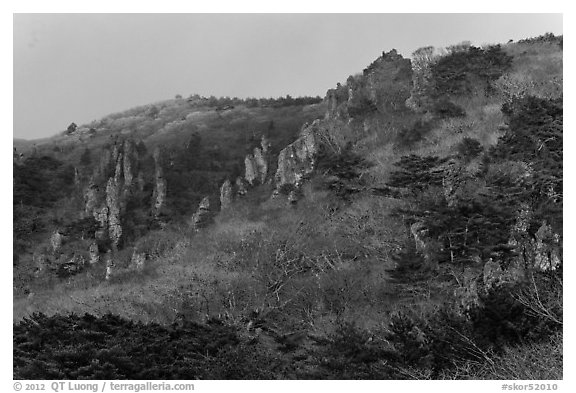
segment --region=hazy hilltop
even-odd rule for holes
[[[14,143],[14,378],[105,379],[355,378],[372,379],[562,379],[563,37],[548,35],[484,48],[464,43],[445,48],[422,47],[408,59],[394,50],[386,51],[360,73],[348,77],[320,98],[247,99],[181,97],[127,110],[84,125],[72,125],[60,135],[40,141]]]

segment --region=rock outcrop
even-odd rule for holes
[[[515,259],[515,266],[519,269],[534,269],[542,271],[553,270],[559,266],[562,260],[560,239],[561,237],[553,232],[552,228],[546,221],[542,222],[533,237],[529,233],[529,228],[530,224],[533,219],[533,213],[527,205],[523,205],[518,214],[509,242],[510,245],[515,247],[518,256]]]
[[[248,154],[245,158],[245,180],[252,186],[258,184],[265,184],[268,175],[269,159],[269,150],[271,146],[267,137],[263,136],[261,139],[261,147],[255,147],[252,154]]]
[[[410,59],[405,59],[393,48],[390,52],[385,52],[369,66],[363,72],[364,82],[362,88],[365,89],[367,97],[379,108],[384,109],[398,110],[405,106],[405,102],[409,98],[412,87],[412,68]]]
[[[502,281],[503,275],[503,271],[499,263],[494,261],[490,257],[489,261],[484,264],[483,271],[483,281],[485,290],[489,290],[499,285]]]
[[[147,257],[145,252],[140,251],[135,248],[132,255],[130,264],[132,268],[138,271],[140,271],[144,269]]]
[[[210,202],[208,196],[202,199],[199,205],[197,212],[193,215],[192,220],[192,225],[195,231],[198,231],[206,227],[212,223],[213,217],[212,213],[210,209]]]
[[[226,180],[222,185],[220,189],[220,202],[221,210],[223,210],[227,208],[232,204],[233,198],[233,190],[231,182],[227,179]]]
[[[316,156],[319,150],[319,144],[317,132],[321,120],[317,120],[303,129],[299,138],[280,152],[278,159],[278,167],[275,176],[276,188],[279,193],[289,194],[293,190],[299,190],[305,177],[309,175],[313,172],[316,162]]]
[[[52,251],[54,254],[58,253],[63,244],[64,237],[57,229],[52,235],[50,239],[51,247],[52,247]]]
[[[250,185],[254,185],[257,179],[259,178],[258,173],[258,167],[255,159],[253,155],[252,154],[248,154],[245,158],[244,162],[245,166],[245,173],[244,177],[246,180]]]
[[[160,148],[156,148],[153,154],[155,165],[155,183],[153,199],[153,207],[154,215],[158,217],[165,203],[167,188],[166,181],[164,177],[162,165],[162,156]]]
[[[560,237],[558,234],[553,233],[551,226],[544,221],[535,235],[534,245],[535,261],[535,268],[542,271],[555,270],[560,265],[562,258],[561,252]]]
[[[92,242],[90,246],[88,251],[89,253],[89,261],[90,265],[94,265],[98,263],[100,260],[99,248],[96,242]]]
[[[261,185],[265,183],[268,172],[268,165],[267,158],[263,152],[260,148],[256,147],[254,150],[254,155],[253,155],[257,170],[258,176],[258,180]]]
[[[129,193],[130,188],[132,185],[134,178],[134,173],[135,153],[135,145],[133,141],[129,139],[124,142],[123,147],[123,162],[124,192]]]
[[[112,257],[112,253],[110,251],[106,253],[105,260],[106,267],[105,280],[109,280],[113,275],[114,273],[115,265],[114,261]]]
[[[421,222],[416,222],[410,226],[410,231],[415,243],[416,252],[423,254],[426,250],[426,244],[424,240],[428,232],[428,231]]]
[[[347,115],[346,108],[343,108],[342,105],[348,103],[349,99],[349,90],[347,86],[343,86],[339,83],[337,83],[337,87],[334,89],[329,89],[326,94],[325,99],[324,99],[327,105],[327,111],[325,117],[334,119],[337,118],[346,117]]]
[[[107,206],[103,206],[98,210],[94,210],[93,215],[94,219],[99,223],[99,227],[95,234],[95,238],[99,240],[103,240],[107,238],[108,232],[108,214],[109,210]]]
[[[117,249],[122,235],[122,229],[120,215],[121,211],[120,206],[120,200],[119,185],[114,178],[110,178],[106,188],[106,202],[108,209],[108,235],[114,248]]]
[[[245,196],[248,190],[246,185],[245,180],[240,177],[239,176],[236,180],[235,185],[237,190],[236,194],[240,197],[241,197]]]
[[[97,208],[99,201],[98,199],[99,189],[98,185],[92,179],[84,193],[84,204],[85,208],[84,213],[85,216],[93,216],[95,211]]]

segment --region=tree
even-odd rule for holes
[[[73,122],[67,127],[66,133],[67,135],[71,134],[76,131],[76,130],[78,126]]]
[[[422,157],[413,154],[408,156],[403,156],[400,161],[394,164],[401,169],[391,173],[388,185],[392,187],[397,187],[406,188],[411,191],[413,195],[418,193],[431,186],[442,186],[443,171],[439,166],[446,160],[435,156],[426,156]]]

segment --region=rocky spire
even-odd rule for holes
[[[264,184],[268,175],[268,167],[269,151],[271,144],[266,136],[262,136],[261,141],[261,147],[255,147],[252,154],[248,154],[245,158],[245,180],[252,186],[256,184]]]
[[[220,196],[221,210],[223,210],[227,208],[231,205],[233,198],[233,191],[231,182],[227,179],[226,180],[222,185],[220,189]]]
[[[209,196],[202,199],[199,205],[197,212],[193,215],[192,220],[192,224],[195,231],[199,231],[200,229],[204,228],[209,225],[212,221],[213,217],[212,218],[212,213],[210,209],[210,205]]]
[[[254,185],[256,180],[258,179],[258,166],[254,157],[252,154],[248,154],[245,158],[245,175],[244,177],[246,180],[250,185]]]
[[[155,164],[155,186],[153,200],[153,207],[154,215],[158,217],[165,203],[167,186],[166,181],[164,177],[162,165],[162,155],[161,151],[158,146],[154,151],[153,156]]]
[[[106,202],[108,209],[108,231],[109,237],[115,249],[118,247],[122,234],[122,230],[120,218],[120,200],[119,185],[114,178],[109,178],[106,189]]]
[[[92,242],[89,248],[89,262],[92,266],[100,261],[99,249],[98,246],[96,242]]]
[[[105,259],[106,269],[105,280],[109,280],[112,276],[114,273],[115,264],[110,251],[109,250],[106,254]]]

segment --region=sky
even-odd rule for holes
[[[348,76],[360,72],[383,52],[394,48],[407,58],[419,47],[432,45],[438,48],[468,40],[477,45],[506,42],[548,33],[563,34],[562,14],[13,14],[13,138],[33,139],[51,136],[65,129],[72,122],[80,125],[132,107],[172,98],[178,93],[185,97],[191,94],[238,97],[321,96],[338,82],[345,82]]]

